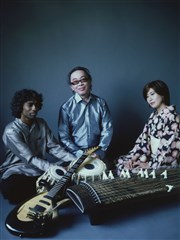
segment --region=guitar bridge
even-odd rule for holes
[[[27,214],[27,217],[30,219],[34,220],[40,218],[40,216],[38,216],[38,217],[36,216],[40,214],[36,212],[30,210]]]
[[[34,208],[29,208],[29,212],[27,213],[27,217],[29,217],[29,218],[34,220],[35,221],[39,221],[39,220],[43,222],[51,217],[52,217],[52,213],[53,212],[49,211],[46,212],[44,207],[36,205]]]

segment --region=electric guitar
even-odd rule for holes
[[[84,160],[90,155],[96,151],[101,147],[97,146],[86,151],[71,167],[62,177],[48,192],[44,192],[36,195],[28,200],[15,207],[9,214],[6,219],[5,223],[6,227],[12,234],[20,236],[20,237],[27,236],[33,237],[43,235],[45,228],[51,221],[55,217],[57,208],[61,206],[69,200],[68,198],[65,198],[65,194],[67,186],[70,181],[72,176]]]

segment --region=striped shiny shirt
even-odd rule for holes
[[[67,150],[73,154],[78,157],[81,155],[83,150],[91,147],[99,145],[101,149],[98,154],[103,158],[104,154],[108,147],[111,141],[113,132],[112,118],[107,104],[105,100],[93,94],[91,94],[88,102],[85,102],[76,92],[71,98],[60,107],[58,128],[59,138],[60,142],[65,146]]]
[[[20,119],[16,118],[13,122],[9,123],[6,127],[3,135],[3,139],[6,149],[6,158],[0,169],[4,172],[2,178],[6,178],[13,174],[23,174],[29,176],[38,176],[42,174],[42,172],[47,171],[50,166],[53,164],[46,160],[46,155],[47,153],[58,159],[56,164],[61,164],[64,162],[68,162],[76,159],[74,156],[66,151],[60,145],[53,135],[46,122],[41,118],[36,118],[34,124],[30,127],[21,121]]]

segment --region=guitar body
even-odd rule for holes
[[[96,147],[87,151],[87,153],[82,155],[73,165],[62,177],[49,191],[39,193],[33,197],[14,208],[9,214],[6,219],[5,223],[6,227],[12,234],[17,235],[21,237],[26,236],[34,237],[42,235],[45,231],[47,226],[57,215],[57,208],[64,205],[69,199],[65,197],[65,192],[68,184],[72,176],[81,164],[87,157],[88,153],[90,155],[100,147]]]
[[[38,236],[42,235],[44,231],[47,226],[51,221],[51,220],[55,218],[57,213],[56,208],[62,205],[68,201],[70,200],[66,198],[57,202],[53,204],[52,200],[46,197],[48,192],[44,192],[35,196],[27,201],[21,204],[14,208],[14,210],[10,212],[11,213],[7,216],[5,225],[10,232],[21,237],[26,236]]]

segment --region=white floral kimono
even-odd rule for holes
[[[144,127],[143,131],[138,138],[135,143],[134,147],[128,154],[124,156],[120,156],[117,161],[116,166],[119,171],[125,168],[125,162],[129,160],[148,162],[149,168],[156,169],[162,168],[177,167],[179,163],[180,151],[180,116],[176,111],[174,106],[169,106],[164,109],[159,113],[156,111],[151,114],[146,125]]]

